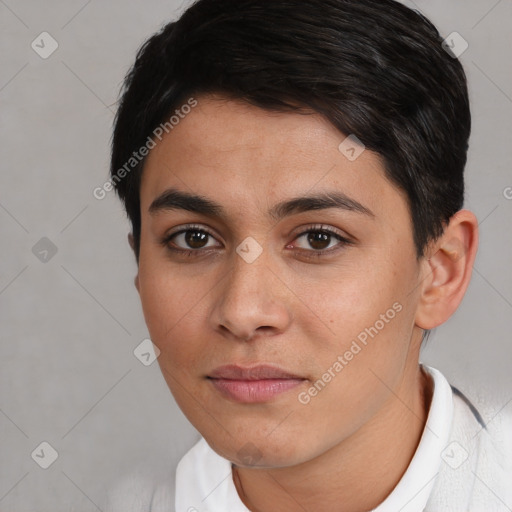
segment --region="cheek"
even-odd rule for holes
[[[165,263],[141,258],[139,265],[139,292],[145,320],[153,342],[164,352],[168,351],[172,345],[172,341],[183,335],[183,328],[189,323],[189,318],[195,314],[195,308],[201,300],[195,295],[193,287],[185,285]]]
[[[379,382],[379,377],[391,386],[398,382],[406,364],[412,328],[414,321],[414,311],[409,294],[412,275],[406,275],[405,270],[398,274],[389,263],[380,265],[376,264],[346,274],[330,282],[323,293],[310,295],[312,308],[321,311],[320,317],[329,328],[329,335],[317,339],[310,351],[321,374],[317,376],[323,381],[329,381],[328,387],[335,394],[325,393],[318,402],[324,402],[326,407],[335,396],[345,396],[343,400],[357,408],[359,404],[350,397],[367,397],[370,402],[377,397],[371,395],[380,389],[385,392],[385,386]],[[323,309],[318,309],[321,303],[325,305]]]
[[[333,272],[329,279],[320,283],[313,277],[308,281],[302,281],[300,288],[307,290],[303,300],[318,317],[317,323],[326,326],[324,340],[329,337],[334,340],[335,350],[342,349],[361,334],[360,339],[364,342],[365,329],[370,329],[377,323],[378,331],[389,330],[388,326],[398,316],[396,309],[401,309],[398,305],[393,308],[394,303],[403,301],[402,285],[396,274],[383,266],[373,265],[363,266],[351,265],[337,272]]]
[[[219,278],[217,274],[209,274],[203,271],[198,275],[186,274],[178,268],[159,258],[150,256],[140,258],[139,269],[139,292],[146,324],[152,341],[160,350],[158,361],[171,390],[175,396],[182,392],[182,388],[175,380],[182,382],[195,378],[208,368],[208,355],[211,351],[212,336],[206,330],[207,310],[211,297],[209,293],[215,286]]]

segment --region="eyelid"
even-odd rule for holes
[[[310,225],[306,225],[295,229],[289,236],[297,237],[302,236],[312,231],[325,231],[331,234],[334,234],[347,241],[351,241],[352,236],[329,225],[323,224],[312,224]],[[203,231],[210,235],[211,237],[216,238],[211,229],[203,224],[185,224],[165,234],[162,238],[168,241],[171,237],[190,230],[194,230]]]
[[[162,245],[166,246],[172,238],[178,235],[182,234],[186,232],[195,230],[204,232],[217,241],[217,236],[213,234],[209,227],[207,227],[203,224],[186,224],[181,226],[180,226],[174,230],[172,230],[164,235],[161,240]],[[197,249],[193,252],[198,252],[202,249]],[[180,248],[176,250],[188,250]]]
[[[290,234],[293,238],[292,242],[301,237],[311,232],[324,232],[337,239],[338,243],[331,248],[319,250],[299,248],[294,249],[306,258],[311,260],[323,257],[333,255],[347,246],[353,245],[355,241],[352,236],[345,233],[336,228],[323,224],[313,224],[311,225],[302,226],[296,230],[297,234]],[[173,237],[177,236],[186,232],[195,230],[204,232],[217,241],[216,237],[209,228],[202,224],[187,224],[179,227],[164,235],[160,243],[172,253],[185,255],[190,257],[195,256],[199,257],[209,253],[217,247],[205,247],[197,249],[188,249],[180,247],[170,247],[169,243]],[[286,249],[291,245],[287,244]]]
[[[312,231],[323,231],[331,234],[336,235],[348,241],[353,238],[345,232],[338,229],[332,226],[324,224],[312,224],[310,225],[302,226],[293,231],[291,236],[293,236],[296,238]]]
[[[342,232],[336,228],[323,224],[316,224],[300,228],[303,230],[293,236],[293,241],[294,241],[311,232],[320,232],[327,233],[332,238],[337,239],[337,243],[332,247],[325,249],[318,250],[299,248],[295,249],[307,259],[318,259],[322,257],[328,257],[336,254],[347,246],[355,245],[355,240],[349,235],[344,232]],[[287,244],[287,249],[291,245]]]
[[[206,232],[212,236],[214,236],[209,227],[204,225],[205,224],[186,224],[180,226],[173,230],[172,230],[164,235],[164,237],[168,237],[179,234],[183,232],[185,232],[189,230],[194,230],[194,229]]]

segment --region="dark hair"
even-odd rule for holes
[[[464,196],[464,172],[471,124],[466,78],[461,63],[444,49],[437,29],[421,14],[391,0],[198,0],[191,5],[177,21],[169,23],[145,42],[138,52],[135,63],[126,77],[115,121],[112,143],[111,179],[131,221],[137,259],[139,254],[141,221],[139,189],[144,159],[139,158],[128,171],[126,165],[135,150],[144,146],[155,128],[167,121],[170,115],[193,95],[219,93],[228,98],[236,98],[265,109],[276,111],[319,112],[345,135],[354,134],[369,148],[382,156],[387,178],[407,194],[418,258],[423,256],[426,244],[440,236],[451,216],[462,208]]]

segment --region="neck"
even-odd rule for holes
[[[429,377],[417,366],[411,374],[405,376],[399,389],[390,394],[389,400],[374,417],[357,432],[328,451],[313,459],[297,466],[271,469],[256,469],[233,467],[233,479],[239,495],[247,508],[253,512],[313,512],[339,509],[342,503],[344,512],[363,512],[377,507],[391,492],[403,476],[416,450],[425,426],[432,395],[432,384]]]

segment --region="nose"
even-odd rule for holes
[[[291,322],[291,292],[278,276],[276,270],[272,269],[270,258],[263,252],[255,261],[249,262],[234,253],[232,267],[216,290],[216,295],[211,315],[214,330],[220,333],[226,338],[239,341],[249,341],[259,337],[279,334],[285,331]]]

